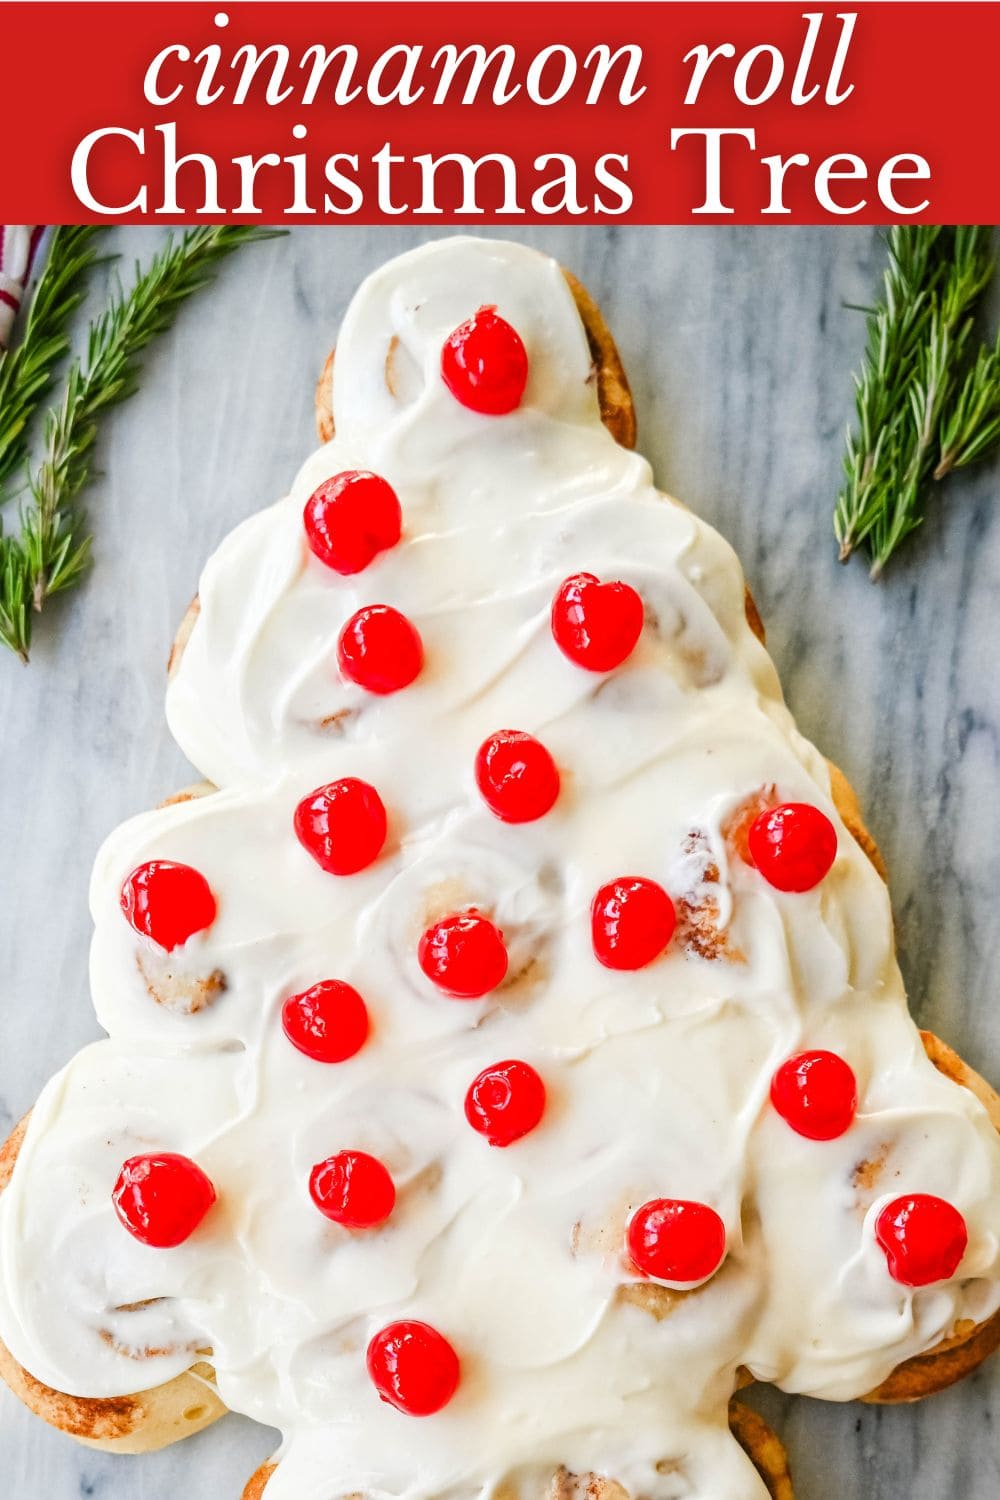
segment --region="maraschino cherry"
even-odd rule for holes
[[[843,1058],[831,1051],[817,1050],[798,1054],[785,1061],[773,1076],[770,1093],[773,1106],[782,1119],[798,1134],[816,1141],[832,1140],[844,1134],[853,1122],[857,1106],[857,1083],[853,1070]]]
[[[536,820],[549,811],[558,798],[560,787],[559,773],[551,754],[541,742],[529,734],[514,730],[498,730],[481,745],[475,760],[475,777],[478,788],[489,809],[504,822],[523,823]]]
[[[315,1165],[310,1175],[309,1188],[313,1202],[323,1215],[332,1221],[350,1229],[368,1229],[376,1226],[388,1219],[395,1205],[396,1191],[392,1178],[383,1163],[376,1158],[362,1151],[344,1150]]]
[[[591,913],[592,940],[595,956],[606,967],[618,970],[637,970],[654,961],[668,945],[675,929],[676,915],[673,903],[665,890],[650,879],[629,876],[620,878],[603,886],[594,897]]]
[[[134,1238],[146,1245],[157,1248],[173,1248],[183,1243],[194,1233],[216,1200],[214,1186],[203,1170],[187,1156],[172,1153],[133,1156],[123,1164],[112,1194],[112,1200],[119,1220]]]
[[[383,847],[387,833],[387,819],[384,806],[375,788],[360,779],[347,777],[316,789],[300,802],[295,810],[294,827],[299,841],[324,871],[338,875],[354,874],[365,868],[375,860]]]
[[[385,479],[368,471],[351,470],[336,474],[319,485],[305,504],[303,520],[310,551],[325,565],[341,575],[353,575],[365,569],[379,553],[396,545],[401,537],[401,507],[395,492]]]
[[[494,1147],[507,1147],[534,1129],[544,1114],[546,1099],[545,1085],[536,1070],[522,1060],[507,1060],[488,1067],[476,1077],[466,1093],[465,1112],[468,1123]]]
[[[784,892],[805,892],[820,884],[833,864],[837,853],[837,833],[830,819],[816,807],[805,803],[787,803],[763,812],[752,823],[747,836],[748,849],[752,862],[769,884]]]
[[[372,1338],[367,1349],[367,1366],[370,1377],[382,1400],[407,1415],[423,1417],[434,1414],[448,1404],[457,1389],[460,1377],[460,1363],[455,1350],[445,1337],[430,1325],[419,1321],[404,1320],[389,1324]]]
[[[423,663],[423,645],[418,631],[402,613],[387,605],[371,605],[359,610],[347,621],[340,634],[337,650],[338,663],[343,676],[373,694],[386,695],[408,686],[420,673]]]
[[[282,1025],[286,1037],[300,1052],[320,1063],[339,1063],[355,1055],[365,1043],[369,1029],[369,1016],[363,998],[351,985],[339,980],[326,980],[288,998],[282,1006]]]
[[[951,1278],[958,1269],[967,1248],[968,1234],[964,1218],[952,1204],[937,1196],[920,1193],[897,1198],[884,1207],[876,1219],[875,1236],[885,1255],[890,1275],[903,1286],[920,1287]]]
[[[566,656],[578,666],[596,672],[608,672],[621,665],[631,654],[639,640],[643,626],[644,612],[641,598],[633,588],[621,581],[601,582],[591,573],[579,573],[566,579],[556,593],[551,610],[551,628],[555,641]]]
[[[444,382],[451,393],[460,404],[478,413],[493,416],[506,414],[517,408],[522,400],[528,377],[528,360],[524,344],[516,330],[491,307],[481,307],[474,316],[454,330],[442,348],[441,371]]]
[[[478,999],[494,989],[503,981],[507,971],[508,958],[502,934],[498,928],[475,909],[447,916],[425,931],[418,946],[418,959],[423,973],[443,992],[456,999]]]
[[[121,887],[120,903],[127,920],[136,932],[149,938],[168,951],[184,944],[192,935],[211,926],[217,914],[216,900],[206,879],[199,871],[185,864],[156,859],[139,866],[130,873]]]
[[[726,1249],[725,1225],[719,1215],[706,1204],[686,1200],[654,1199],[639,1207],[630,1219],[627,1234],[628,1251],[637,1269],[647,1276],[674,1283],[692,1284],[704,1281],[716,1271],[724,1258]]]

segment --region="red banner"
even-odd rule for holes
[[[4,220],[39,222],[278,222],[639,223],[996,222],[1000,217],[1000,179],[993,158],[1000,5],[955,3],[830,5],[675,3],[539,4],[525,4],[97,3],[7,3],[3,10],[5,73],[0,99]]]

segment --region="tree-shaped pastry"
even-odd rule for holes
[[[518,1494],[583,1487],[665,1500],[761,1500],[765,1481],[727,1430],[727,1406],[743,1372],[833,1400],[869,1394],[917,1356],[971,1363],[991,1342],[1000,1294],[1000,1144],[983,1103],[930,1060],[905,1007],[886,892],[845,784],[793,727],[728,545],[684,508],[655,491],[647,464],[632,452],[628,390],[595,308],[550,259],[512,245],[451,238],[396,260],[368,280],[347,312],[332,371],[332,439],[306,462],[288,498],[239,526],[209,563],[175,659],[167,711],[175,738],[212,786],[124,825],[104,845],[93,879],[92,993],[110,1038],[79,1055],[39,1099],[0,1205],[0,1334],[32,1381],[83,1403],[165,1388],[210,1357],[223,1403],[283,1429],[286,1445],[248,1492],[274,1500]]]

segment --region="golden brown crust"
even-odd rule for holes
[[[8,1186],[26,1134],[31,1115],[30,1110],[16,1125],[0,1149],[0,1193]]]
[[[36,1414],[61,1431],[81,1440],[107,1440],[116,1442],[134,1433],[145,1415],[138,1397],[132,1396],[100,1400],[93,1398],[74,1398],[53,1390],[35,1379],[17,1363],[6,1347],[0,1344],[0,1373],[10,1389]]]
[[[276,1465],[269,1463],[265,1463],[252,1475],[243,1492],[241,1500],[261,1500],[268,1481],[276,1469]]]
[[[922,1030],[920,1034],[927,1056],[937,1069],[950,1079],[968,1089],[982,1104],[995,1128],[1000,1132],[1000,1094],[976,1072],[945,1042],[928,1030]]]
[[[333,439],[335,431],[332,408],[332,387],[335,349],[331,349],[324,364],[315,389],[315,411],[317,432],[321,442],[326,443]]]
[[[200,600],[197,593],[191,601],[181,621],[174,638],[168,658],[167,667],[168,680],[173,677],[179,665],[189,638],[200,613]]]
[[[748,585],[745,585],[744,594],[744,605],[747,622],[751,630],[762,645],[766,645],[766,634],[764,624],[756,605],[755,601]]]
[[[191,784],[166,798],[157,804],[158,808],[189,802],[209,794],[217,789],[214,784],[205,780]]]
[[[200,1431],[225,1414],[226,1410],[211,1382],[211,1366],[199,1365],[163,1385],[132,1395],[113,1398],[78,1398],[54,1390],[31,1377],[0,1342],[0,1376],[26,1406],[53,1427],[88,1446],[105,1451],[126,1454],[138,1454],[156,1451]]]
[[[729,1423],[732,1432],[749,1457],[768,1490],[771,1500],[794,1500],[793,1491],[786,1452],[778,1436],[757,1412],[735,1399],[729,1405]]]
[[[575,276],[564,269],[563,275],[572,293],[586,333],[596,379],[602,420],[617,442],[627,449],[634,449],[637,437],[637,425],[634,405],[629,384],[614,340],[598,306],[587,290]]]
[[[831,785],[831,796],[844,824],[870,860],[884,881],[888,879],[886,866],[880,850],[864,822],[856,794],[841,770],[833,763],[828,761]]]
[[[882,1384],[862,1399],[866,1404],[902,1404],[915,1402],[942,1391],[967,1376],[1000,1347],[1000,1311],[983,1324],[969,1326],[925,1355],[915,1357],[898,1366]]]

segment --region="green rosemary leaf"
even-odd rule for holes
[[[228,225],[198,226],[169,241],[144,270],[137,265],[134,284],[127,292],[119,288],[108,310],[91,325],[85,358],[71,363],[61,402],[46,416],[40,464],[30,477],[27,497],[22,513],[20,535],[0,537],[0,640],[27,661],[30,648],[33,613],[40,611],[49,597],[76,584],[87,566],[91,541],[77,500],[91,475],[91,459],[101,415],[137,390],[140,353],[172,324],[181,304],[211,280],[220,261],[244,244],[272,237],[282,231]]]
[[[28,437],[32,417],[52,389],[60,363],[69,351],[68,329],[73,315],[83,298],[88,273],[98,261],[96,241],[101,232],[100,226],[58,226],[53,230],[44,268],[35,288],[21,338],[0,363],[0,487],[24,464],[28,454]]]
[[[940,455],[932,477],[937,480],[986,456],[1000,444],[1000,338],[993,347],[981,347],[958,393],[948,420],[942,425]]]
[[[988,230],[980,226],[896,226],[888,234],[889,263],[885,273],[882,298],[869,315],[867,345],[860,376],[855,377],[856,431],[848,436],[844,467],[845,480],[835,508],[834,525],[843,561],[861,545],[869,552],[873,579],[879,576],[903,540],[921,525],[935,481],[987,455],[1000,444],[1000,348],[977,348],[976,323],[983,296],[995,269]]]

